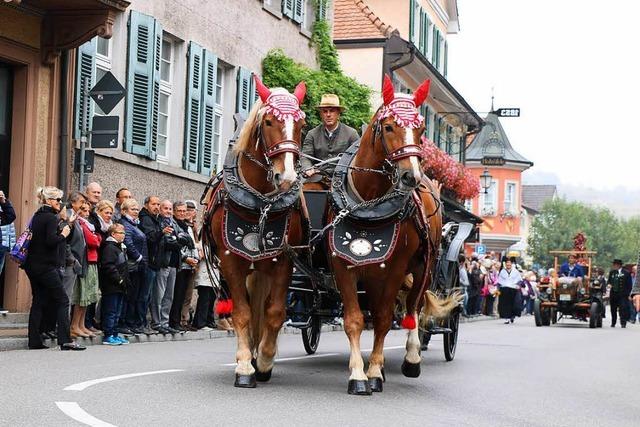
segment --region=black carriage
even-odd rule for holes
[[[305,350],[309,354],[313,354],[317,350],[323,324],[342,317],[341,300],[326,255],[325,240],[320,240],[310,252],[299,251],[294,258],[294,269],[288,301],[287,316],[291,321],[287,325],[300,329]],[[443,228],[443,237],[434,279],[429,290],[440,296],[447,296],[459,289],[459,272],[458,255],[465,241],[474,228],[474,224],[449,222]],[[442,334],[444,338],[444,350],[446,360],[450,361],[454,359],[457,343],[459,320],[462,309],[460,304],[447,318],[437,321],[433,319],[421,319],[420,324],[420,336],[424,349],[432,335]],[[324,217],[328,200],[328,191],[306,190],[304,196],[310,219],[311,237],[319,232],[326,223]],[[365,315],[365,319],[369,318],[366,301],[366,292],[358,289],[359,301]],[[398,303],[399,309],[397,315],[398,320],[402,317],[401,304]]]

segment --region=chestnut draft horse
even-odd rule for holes
[[[402,372],[407,377],[419,377],[421,359],[417,317],[424,303],[424,314],[444,318],[457,304],[459,300],[454,296],[441,300],[427,290],[436,264],[441,237],[442,217],[437,189],[422,172],[420,166],[421,155],[420,138],[425,129],[424,120],[417,109],[427,98],[430,81],[425,81],[412,96],[394,92],[390,78],[385,75],[383,87],[384,103],[376,113],[362,137],[356,153],[348,168],[349,179],[345,180],[352,194],[357,194],[360,201],[374,203],[394,191],[408,193],[407,204],[413,204],[416,210],[399,220],[397,215],[390,220],[399,226],[394,247],[382,263],[357,265],[336,254],[337,244],[331,250],[330,258],[344,306],[344,327],[350,343],[350,373],[348,390],[349,394],[368,395],[373,391],[381,392],[384,379],[384,339],[391,327],[396,298],[407,275],[413,274],[414,284],[407,296],[405,317],[402,323],[409,330]],[[360,339],[365,320],[358,301],[357,284],[364,286],[374,325],[374,344],[366,374],[360,348]],[[374,241],[372,246],[363,239],[359,239],[359,251],[380,251]],[[328,220],[333,220],[340,214],[334,210]],[[337,191],[335,174],[332,191]],[[371,173],[385,171],[389,173]]]
[[[284,253],[287,245],[301,245],[303,237],[303,219],[300,207],[300,184],[298,178],[301,131],[305,123],[304,114],[300,108],[306,92],[305,84],[301,82],[296,88],[293,95],[281,88],[268,89],[256,76],[255,80],[260,99],[256,101],[225,164],[222,183],[208,191],[207,221],[207,239],[217,258],[218,267],[227,283],[233,302],[233,318],[237,341],[235,387],[254,388],[257,382],[270,380],[276,352],[276,339],[285,319],[286,294],[292,275],[293,263]]]

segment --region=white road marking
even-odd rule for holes
[[[81,391],[91,386],[102,383],[107,382],[136,377],[152,375],[177,372],[185,371],[182,369],[172,369],[170,370],[154,371],[137,373],[114,376],[97,379],[74,384],[63,389],[66,391]]]
[[[326,353],[324,354],[320,354],[285,358],[277,359],[273,363],[277,363],[298,360],[302,360],[320,358],[340,355],[346,353]],[[384,350],[389,350],[404,349],[406,346],[393,346],[389,347],[385,347]],[[229,363],[221,365],[222,366],[236,367],[236,363]],[[371,352],[373,349],[360,350],[363,352]]]
[[[55,402],[58,408],[64,413],[68,416],[77,421],[83,424],[96,427],[117,427],[113,425],[96,418],[89,414],[80,407],[77,402]]]

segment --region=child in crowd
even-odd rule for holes
[[[109,226],[106,239],[103,244],[100,255],[99,284],[102,295],[102,322],[104,335],[103,344],[108,345],[120,345],[130,343],[124,338],[118,336],[117,327],[119,316],[121,312],[125,294],[129,280],[126,250],[123,244],[125,236],[125,230],[123,225],[118,222]]]

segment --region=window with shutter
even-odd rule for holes
[[[415,34],[414,25],[415,19],[416,21],[415,12],[416,0],[410,0],[409,5],[410,10],[409,19],[409,41],[415,44],[417,39],[417,34]]]
[[[217,139],[220,135],[216,135],[216,113],[215,108],[216,104],[217,74],[217,56],[208,51],[204,51],[203,73],[201,95],[202,93],[202,115],[200,129],[199,172],[206,175],[211,175],[213,171],[217,168],[217,155],[214,159],[214,151],[218,152],[216,145]]]
[[[292,19],[293,19],[294,15],[294,9],[295,1],[297,0],[282,0],[282,14]]]
[[[130,15],[129,26],[128,60],[127,75],[127,91],[125,111],[125,151],[155,159],[155,147],[157,143],[160,69],[160,60],[162,41],[162,26],[152,17],[132,10]]]
[[[78,48],[76,68],[75,109],[74,132],[73,138],[77,140],[81,139],[82,130],[86,127],[87,132],[91,130],[91,119],[94,113],[94,108],[93,101],[89,98],[88,107],[85,112],[85,98],[88,96],[84,93],[94,87],[96,76],[96,59],[97,39],[94,38]]]
[[[259,96],[256,85],[255,84],[254,76],[256,75],[260,78],[262,77],[257,74],[258,73],[251,73],[250,82],[251,86],[250,93],[250,100],[249,111],[250,111],[256,101],[258,100]]]
[[[444,47],[443,67],[443,74],[445,78],[447,77],[448,69],[448,44],[445,40]]]
[[[185,111],[185,130],[183,162],[183,166],[186,170],[198,172],[198,157],[199,153],[201,125],[202,93],[203,48],[196,43],[190,41],[188,55],[187,92]]]
[[[438,31],[435,25],[433,25],[432,38],[432,49],[431,62],[433,65],[437,67],[436,63],[437,59],[438,43]]]
[[[424,39],[425,41],[424,28],[425,15],[424,10],[420,9],[419,16],[419,22],[418,43],[418,48],[420,52],[424,52]]]
[[[303,22],[304,11],[305,7],[305,2],[310,0],[294,0],[294,2],[293,21],[300,24]]]
[[[318,3],[318,7],[317,16],[318,20],[326,20],[327,11],[328,3],[329,0],[320,0]]]
[[[236,110],[245,120],[248,116],[252,102],[251,89],[251,72],[240,66],[238,70],[237,81]]]

